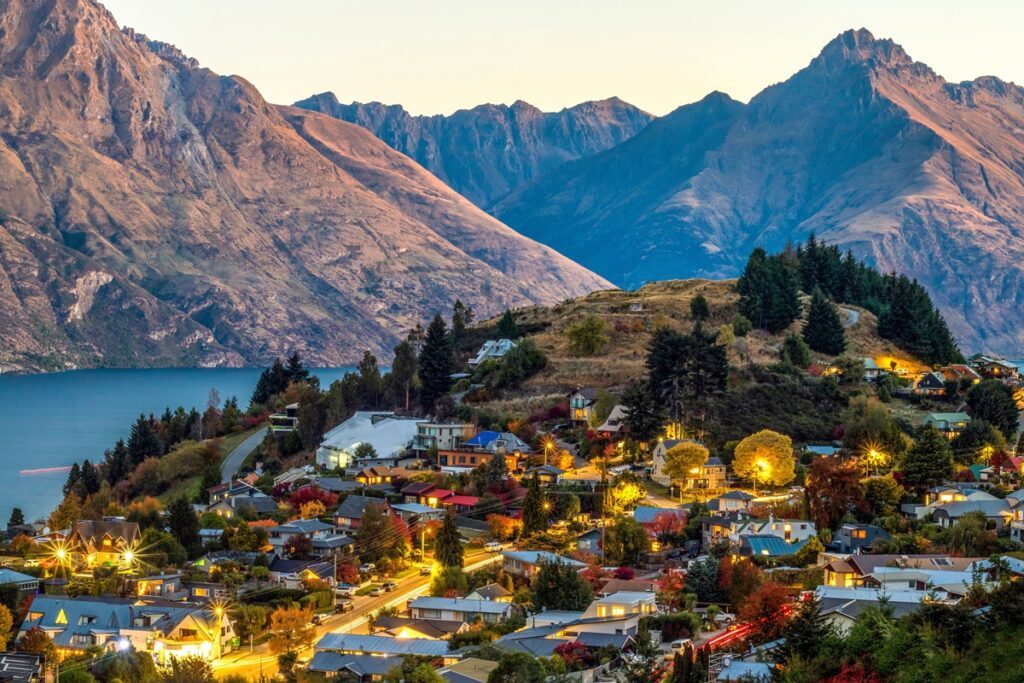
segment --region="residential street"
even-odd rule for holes
[[[315,627],[316,634],[315,643],[325,634],[330,632],[345,633],[361,629],[367,625],[368,617],[382,608],[397,606],[404,608],[408,601],[425,593],[429,587],[430,577],[415,575],[400,582],[397,590],[379,597],[360,596],[355,598],[355,610],[346,614],[332,614],[323,625]],[[259,680],[261,672],[264,677],[272,677],[277,671],[277,656],[269,652],[269,645],[264,643],[254,647],[251,654],[247,645],[215,662],[215,671],[218,677],[234,674],[241,674],[252,680]],[[483,550],[466,554],[465,572],[472,572],[501,561],[501,553],[489,553]],[[300,653],[300,662],[307,662],[313,654],[311,650]]]
[[[264,439],[267,433],[266,429],[260,429],[246,439],[227,455],[222,464],[221,469],[221,477],[222,483],[230,482],[237,474],[242,465],[246,459],[259,445]]]

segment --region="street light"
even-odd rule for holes
[[[767,460],[760,458],[755,461],[754,486],[756,495],[757,482],[760,478],[766,484],[772,468],[771,465]]]

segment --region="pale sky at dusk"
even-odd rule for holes
[[[464,0],[105,0],[118,21],[152,37],[175,45],[216,72],[245,76],[272,102],[288,103],[320,91],[333,90],[342,102],[375,100],[401,104],[416,114],[447,113],[485,102],[508,103],[521,98],[549,111],[614,95],[658,115],[719,89],[742,101],[805,66],[823,45],[844,29],[866,27],[878,37],[889,37],[949,80],[958,81],[989,74],[1024,84],[1024,54],[1019,31],[1024,24],[1024,3],[1019,0],[950,1],[722,0],[707,3],[678,0],[587,1],[523,0],[513,3]]]

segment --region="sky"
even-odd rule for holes
[[[744,102],[770,84],[782,81],[807,64],[829,40],[847,28],[867,28],[877,37],[889,37],[952,82],[990,75],[1024,84],[1024,49],[1019,32],[1024,23],[1024,3],[1020,0],[979,0],[970,3],[947,0],[724,0],[701,2],[686,0],[519,0],[513,3],[482,0],[104,0],[119,22],[156,39],[171,43],[216,72],[244,76],[274,103],[290,103],[318,92],[334,91],[342,102],[375,100],[403,106],[415,114],[445,114],[482,103],[510,103],[521,98],[549,112],[588,100],[617,96],[659,116],[718,89]]]

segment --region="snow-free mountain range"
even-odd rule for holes
[[[405,330],[460,298],[484,314],[527,303],[551,303],[595,289],[669,278],[735,276],[755,244],[776,249],[814,232],[888,270],[908,273],[926,285],[965,348],[1017,354],[1024,344],[1024,90],[993,77],[951,85],[894,44],[860,29],[837,36],[806,68],[743,104],[717,92],[658,119],[614,97],[547,114],[524,103],[480,106],[448,116],[413,116],[397,105],[342,103],[327,92],[288,106],[270,104],[242,77],[216,75],[173,48],[123,28],[93,0],[0,0],[0,368],[31,370],[81,366],[257,364],[297,348],[314,363],[347,363],[368,348],[384,358]]]

